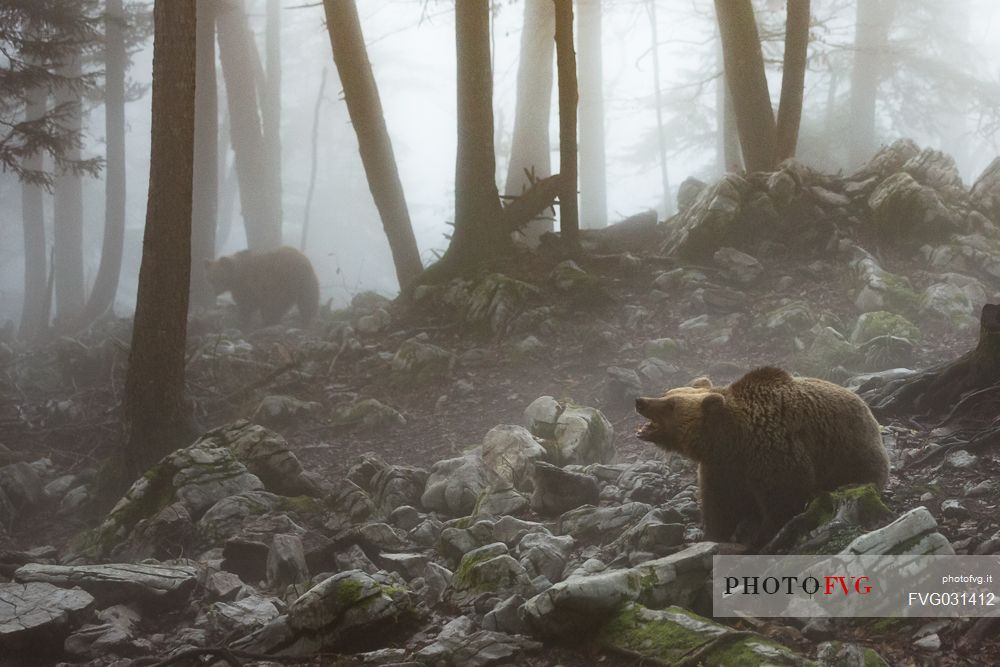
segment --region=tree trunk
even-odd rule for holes
[[[392,255],[399,285],[403,289],[421,273],[422,265],[397,168],[391,141],[387,129],[377,86],[368,57],[360,21],[354,0],[324,0],[328,29],[335,63],[343,88],[349,115],[357,136],[360,154],[374,202],[379,212]]]
[[[301,234],[300,249],[303,253],[307,250],[308,237],[313,197],[318,166],[318,151],[319,143],[318,138],[322,104],[324,97],[327,78],[327,69],[323,68],[321,80],[315,104],[310,147],[311,151],[310,174],[304,208],[304,215]]]
[[[776,151],[774,163],[779,164],[782,160],[795,156],[803,103],[804,85],[809,37],[810,13],[810,0],[786,0],[786,27],[780,100],[776,126]]]
[[[36,340],[48,330],[47,283],[47,256],[43,190],[42,186],[21,182],[21,198],[24,246],[24,298],[18,336],[23,340],[30,341]],[[25,120],[39,119],[46,114],[47,96],[43,88],[36,88],[31,90],[26,101]],[[24,159],[24,169],[40,171],[44,165],[42,153],[37,153]]]
[[[732,96],[738,132],[747,171],[767,171],[773,168],[775,151],[775,122],[770,100],[758,33],[752,6],[750,0],[715,0],[716,15],[719,24],[728,89]]]
[[[106,152],[105,175],[105,218],[101,258],[96,277],[88,300],[77,320],[76,329],[84,329],[113,307],[121,272],[125,227],[126,183],[125,147],[125,88],[128,59],[125,42],[125,16],[122,0],[107,0],[105,22],[105,112]]]
[[[216,70],[215,29],[215,3],[199,2],[198,6],[196,74],[197,78],[195,109],[195,141],[191,252],[190,306],[203,308],[210,306],[215,302],[215,295],[205,272],[204,259],[215,259],[216,232],[218,223],[219,157],[218,91]]]
[[[577,0],[580,56],[579,100],[579,135],[580,223],[583,228],[595,229],[607,227],[607,199],[603,86],[602,28],[601,0]]]
[[[274,249],[282,244],[280,204],[271,194],[274,189],[269,177],[270,172],[259,110],[256,80],[259,62],[255,54],[254,38],[247,23],[243,0],[228,0],[225,6],[218,6],[217,23],[219,51],[225,85],[237,176],[239,180],[241,205],[248,245],[253,250]]]
[[[716,109],[717,131],[717,159],[719,174],[731,173],[739,173],[742,169],[742,159],[731,96],[726,81],[721,45],[721,40],[717,53],[718,65],[720,74],[716,80]]]
[[[663,212],[665,217],[670,217],[673,213],[673,201],[670,188],[666,146],[666,138],[664,133],[663,114],[663,104],[661,91],[659,53],[658,24],[656,9],[656,0],[649,0],[649,13],[652,37],[652,43],[651,47],[653,64],[654,102],[656,107],[657,129],[657,138],[661,177]]]
[[[83,254],[83,210],[82,176],[67,170],[56,178],[54,190],[53,207],[55,262],[55,295],[57,323],[62,327],[70,326],[81,313],[85,300]],[[62,125],[77,135],[82,130],[82,106],[81,91],[65,87],[56,91],[55,100],[57,105],[69,105],[70,111]],[[71,79],[78,79],[82,73],[81,65],[77,57],[62,68],[62,74]],[[79,161],[82,155],[80,148],[76,146],[66,151],[65,157],[70,160]]]
[[[555,34],[558,78],[560,136],[560,172],[562,179],[562,188],[560,196],[560,233],[567,246],[572,250],[578,246],[579,227],[577,193],[577,111],[578,97],[576,57],[573,40],[573,13],[572,0],[555,0],[556,28]]]
[[[281,119],[282,72],[281,21],[281,0],[267,0],[266,9],[266,39],[265,52],[266,68],[261,105],[262,112],[263,132],[267,156],[266,163],[269,169],[269,183],[272,189],[270,196],[274,198],[278,219],[283,219],[283,205]]]
[[[850,107],[849,156],[849,167],[855,168],[867,162],[877,150],[875,126],[878,89],[882,76],[888,34],[896,4],[895,0],[857,0],[854,54],[854,61],[851,74]]]
[[[552,95],[554,42],[554,8],[552,0],[525,0],[523,23],[518,67],[516,107],[509,165],[504,192],[508,198],[519,196],[532,185],[526,173],[532,173],[537,179],[551,175],[551,167],[549,127]],[[528,247],[536,247],[542,234],[554,230],[551,219],[539,218],[528,223],[521,232]]]
[[[508,231],[500,225],[501,207],[495,178],[495,159],[493,138],[492,77],[489,33],[490,17],[488,0],[464,0],[455,6],[457,69],[457,128],[458,132],[455,185],[455,226],[450,245],[443,261],[463,266],[473,265],[509,244]]]
[[[996,397],[1000,390],[1000,305],[986,304],[981,310],[979,339],[977,347],[953,361],[939,364],[914,375],[868,391],[863,386],[860,392],[877,416],[900,414],[939,416],[950,410],[954,414],[963,398],[972,399],[979,398],[991,400],[990,415],[995,416]]]
[[[124,395],[125,437],[123,460],[130,480],[190,437],[190,416],[184,408],[184,377],[188,291],[176,287],[189,284],[195,121],[196,41],[196,0],[156,0],[154,7],[155,24],[152,97],[152,132],[148,202],[134,324]]]

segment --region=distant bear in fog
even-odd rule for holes
[[[790,518],[803,511],[809,500],[822,491],[830,491],[844,485],[871,483],[882,489],[889,476],[889,463],[878,424],[866,404],[853,392],[824,380],[792,377],[781,369],[765,367],[752,371],[731,385],[714,388],[706,377],[693,381],[692,386],[672,389],[659,398],[638,398],[636,410],[650,421],[638,431],[637,436],[665,450],[678,453],[699,463],[698,479],[705,536],[709,540],[728,541],[748,526],[754,534],[748,541],[752,549],[760,549]]]
[[[296,306],[304,326],[309,324],[316,315],[319,307],[319,287],[317,278],[309,259],[295,248],[285,246],[271,251],[261,252],[246,250],[214,261],[206,260],[207,276],[217,296],[230,291],[237,307],[242,325],[249,326],[256,312],[260,312],[264,326],[278,323],[292,306]]]

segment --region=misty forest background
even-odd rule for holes
[[[247,247],[246,226],[265,225],[286,244],[305,247],[319,274],[323,297],[338,306],[367,288],[392,297],[398,291],[389,250],[365,177],[319,3],[265,0],[199,2],[207,23],[199,37],[212,50],[199,54],[200,92],[204,106],[198,117],[197,181],[204,190],[195,230],[196,250],[206,256],[227,254]],[[124,223],[121,272],[113,298],[117,313],[127,315],[134,307],[148,189],[152,48],[149,2],[37,2],[67,13],[62,29],[76,32],[61,53],[44,54],[53,77],[78,78],[79,85],[44,78],[31,100],[5,99],[4,123],[70,103],[59,123],[68,133],[80,128],[79,146],[65,157],[92,161],[84,172],[58,175],[50,158],[24,165],[53,173],[52,187],[20,185],[17,172],[7,167],[0,179],[0,318],[19,325],[24,297],[24,223],[44,219],[29,255],[44,260],[57,253],[52,318],[75,316],[98,286],[106,226]],[[825,0],[812,2],[798,158],[827,173],[857,168],[883,143],[902,136],[951,153],[968,184],[995,155],[998,88],[993,33],[998,14],[994,3],[970,1],[961,3]],[[598,227],[651,207],[662,219],[674,212],[676,187],[689,175],[708,181],[741,164],[732,118],[726,114],[720,42],[712,3],[584,0],[577,9],[580,105],[580,202],[582,227]],[[426,266],[445,250],[454,217],[455,93],[454,6],[446,2],[362,0],[358,10],[421,260]],[[501,194],[519,195],[527,163],[542,177],[558,164],[553,48],[537,21],[552,21],[551,2],[490,2],[496,178]],[[754,2],[774,108],[781,92],[785,2]],[[537,126],[526,131],[543,142],[514,155],[518,122]],[[549,95],[551,113],[539,105],[517,112],[519,84],[534,101]],[[197,247],[197,229],[214,225],[214,247]],[[258,164],[239,174],[240,153]],[[34,267],[37,283],[49,274],[44,265]],[[244,179],[257,183],[249,195],[240,191]],[[17,49],[14,32],[0,37]],[[7,2],[7,13],[26,3]],[[116,281],[104,275],[104,291]]]

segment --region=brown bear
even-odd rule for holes
[[[230,256],[222,257],[215,261],[205,259],[207,276],[217,295],[230,291],[237,307],[243,327],[249,326],[255,313],[260,311],[264,325],[271,325],[279,322],[292,306],[296,306],[303,325],[308,325],[317,313],[319,304],[319,287],[317,278],[309,259],[295,248],[287,246],[264,252],[245,250]]]
[[[650,421],[636,432],[638,437],[697,462],[702,517],[706,540],[731,541],[735,533],[755,551],[767,543],[788,520],[800,512],[814,495],[848,484],[873,483],[880,489],[887,483],[889,464],[877,422],[866,404],[852,391],[816,378],[794,378],[781,369],[766,367],[751,371],[729,386],[713,387],[706,377],[693,381],[692,386],[669,390],[661,398],[637,398],[636,411]]]

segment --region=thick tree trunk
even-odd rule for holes
[[[950,410],[954,413],[958,403],[964,398],[987,398],[993,402],[991,409],[995,414],[995,397],[1000,391],[1000,305],[986,304],[981,310],[979,339],[977,347],[953,361],[939,364],[914,375],[868,391],[863,386],[861,393],[877,416],[899,414],[941,416]],[[985,396],[982,391],[987,389],[991,396]]]
[[[374,202],[379,212],[392,255],[399,285],[403,289],[421,273],[422,265],[396,164],[394,153],[386,125],[377,86],[368,58],[359,17],[354,0],[325,0],[324,4],[334,59],[343,88],[348,111],[357,136],[359,149]]]
[[[21,182],[21,200],[24,246],[24,298],[18,336],[23,340],[30,341],[36,340],[48,330],[47,283],[47,254],[44,218],[44,192],[42,186]],[[26,102],[25,117],[29,120],[41,118],[46,112],[47,95],[43,89],[37,88],[31,91]],[[24,160],[24,169],[40,171],[43,165],[43,158],[40,152]]]
[[[190,306],[205,308],[215,303],[215,295],[206,275],[204,260],[216,258],[216,233],[218,224],[219,158],[218,92],[216,68],[215,32],[215,3],[199,2],[198,6],[196,75],[194,181],[193,190],[191,255]]]
[[[742,172],[742,158],[732,101],[726,81],[721,45],[721,40],[717,53],[718,65],[720,74],[716,81],[716,114],[717,136],[717,162],[719,174]]]
[[[105,219],[101,258],[96,277],[88,300],[77,321],[76,329],[85,328],[113,307],[121,271],[125,226],[126,182],[125,148],[125,84],[128,59],[125,42],[125,16],[122,0],[107,0],[105,23],[105,110],[106,153],[105,174]]]
[[[809,37],[810,15],[810,0],[786,0],[786,28],[781,91],[776,127],[775,165],[795,155],[803,104],[804,85]]]
[[[263,130],[269,175],[268,179],[272,189],[271,195],[274,199],[279,219],[283,219],[283,205],[281,119],[282,71],[281,19],[281,0],[267,0],[266,9],[265,81],[261,103]]]
[[[55,179],[53,206],[55,265],[55,287],[56,321],[60,327],[71,326],[83,309],[85,299],[83,253],[83,210],[82,177],[79,173],[64,172]],[[82,106],[81,91],[68,88],[57,90],[55,100],[57,105],[70,105],[71,110],[63,124],[66,128],[77,134],[82,130]],[[82,73],[81,65],[77,57],[63,67],[62,74],[72,79],[78,79]],[[66,159],[79,161],[82,155],[80,147],[74,147],[66,151]]]
[[[444,261],[466,266],[473,265],[508,244],[507,231],[500,224],[501,207],[495,178],[495,165],[492,96],[493,88],[489,33],[490,17],[488,0],[462,0],[455,7],[456,25],[458,134],[455,185],[455,228]]]
[[[551,152],[549,130],[552,94],[554,43],[554,8],[552,0],[525,0],[524,14],[518,67],[516,107],[510,157],[505,187],[506,197],[517,197],[531,186],[527,173],[532,173],[537,179],[551,175]],[[554,229],[551,219],[539,218],[528,223],[520,233],[529,247],[537,247],[540,236]]]
[[[732,96],[743,157],[748,171],[767,171],[773,168],[775,151],[775,122],[770,100],[757,28],[752,6],[750,0],[715,0],[716,14],[720,30],[728,89]]]
[[[602,15],[601,0],[577,0],[580,56],[579,91],[579,134],[580,226],[586,229],[599,229],[607,226],[607,200],[603,85],[602,26]]]
[[[670,217],[673,213],[673,200],[670,187],[666,146],[666,140],[663,121],[663,106],[660,76],[658,21],[656,10],[656,0],[649,0],[649,13],[652,41],[651,49],[652,53],[654,93],[654,103],[656,107],[657,127],[657,140],[661,177],[663,211],[664,217]]]
[[[576,57],[573,40],[573,13],[572,0],[554,0],[556,19],[556,45],[559,101],[560,147],[560,172],[562,180],[562,188],[560,196],[560,234],[569,248],[574,249],[578,246],[579,228],[577,193],[577,113],[578,97]]]
[[[851,73],[849,151],[849,167],[856,168],[867,162],[877,150],[875,126],[878,89],[883,73],[889,28],[895,11],[896,0],[857,0],[854,54],[854,61]]]
[[[219,52],[225,85],[236,169],[239,180],[242,213],[249,247],[255,250],[274,249],[282,244],[280,204],[272,195],[274,188],[269,176],[270,172],[258,104],[256,77],[260,66],[251,32],[247,23],[243,0],[229,0],[218,6],[217,21]]]
[[[190,414],[185,414],[184,377],[188,290],[176,287],[189,284],[195,121],[196,42],[196,0],[156,0],[154,7],[155,24],[152,97],[152,133],[148,203],[132,341],[125,386],[124,411],[125,441],[122,455],[127,479],[133,478],[189,438]]]

